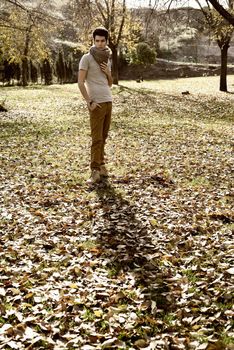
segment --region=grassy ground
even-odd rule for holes
[[[1,183],[0,294],[2,301],[0,308],[0,347],[6,349],[181,349],[233,349],[234,338],[233,323],[233,228],[233,155],[232,151],[234,95],[217,92],[218,77],[137,83],[125,82],[113,88],[114,106],[112,126],[106,150],[110,173],[109,180],[93,188],[87,187],[85,181],[89,175],[89,155],[90,137],[88,116],[85,105],[79,95],[76,85],[71,85],[30,88],[4,88],[0,90],[2,98],[7,97],[6,106],[10,112],[0,114]],[[229,76],[230,91],[233,90],[234,76]],[[181,95],[183,90],[190,90],[190,95]]]
[[[135,82],[131,81],[130,82],[126,81],[122,82],[124,86],[130,86],[135,88],[139,88],[152,89],[155,91],[169,93],[179,93],[184,91],[188,91],[193,94],[201,94],[216,97],[219,99],[222,98],[226,99],[226,94],[219,91],[219,79],[218,75],[213,77],[201,77],[173,79],[171,80],[164,79],[155,81],[144,81],[140,83]],[[228,90],[230,94],[234,94],[234,75],[229,75],[227,78],[227,82]]]

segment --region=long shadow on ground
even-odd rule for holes
[[[215,277],[207,278],[206,273],[198,267],[196,271],[190,271],[189,262],[192,258],[194,264],[200,261],[201,254],[206,259],[206,249],[202,249],[198,244],[200,233],[199,228],[189,227],[188,223],[191,219],[190,207],[183,204],[170,213],[175,228],[174,235],[169,228],[166,233],[163,226],[154,228],[149,221],[150,215],[150,206],[145,209],[143,205],[142,196],[146,196],[145,201],[157,203],[157,200],[163,202],[163,197],[157,197],[156,193],[147,198],[147,189],[150,182],[154,186],[160,186],[168,189],[168,195],[173,195],[174,184],[157,175],[141,177],[141,181],[134,181],[129,188],[124,179],[112,180],[112,185],[107,181],[95,188],[101,209],[100,214],[95,217],[93,223],[93,229],[97,238],[97,243],[101,246],[102,255],[108,262],[109,269],[114,271],[116,278],[125,279],[128,286],[127,280],[130,273],[134,278],[135,282],[132,286],[133,290],[141,290],[141,296],[144,300],[146,307],[140,315],[136,323],[133,334],[127,334],[135,342],[142,329],[147,329],[147,337],[153,337],[167,334],[170,343],[174,344],[172,335],[183,335],[186,342],[186,335],[193,329],[186,318],[192,315],[198,328],[201,316],[200,307],[205,305],[205,297],[210,299],[209,290],[199,289],[196,283],[198,277],[205,283],[216,283]],[[222,319],[213,326],[211,332],[218,339],[222,329]],[[209,318],[213,312],[204,309],[203,322],[209,324]],[[176,229],[177,222],[181,221],[182,215],[186,224],[183,229]],[[126,298],[125,302],[133,305],[135,310],[138,304],[131,300],[131,298]],[[185,275],[179,266],[183,262],[185,269],[191,275]],[[157,211],[157,217],[168,215],[167,211],[160,213],[160,206]],[[211,226],[207,233],[212,234],[217,228]],[[199,257],[193,256],[195,251],[199,251]],[[218,300],[222,300],[222,292],[220,289],[220,295]],[[120,183],[125,192],[121,192]],[[186,343],[183,349],[188,349]],[[190,191],[187,198],[191,197]],[[194,309],[194,305],[200,306]]]
[[[103,210],[102,220],[97,219],[94,223],[94,228],[98,235],[98,243],[104,248],[103,251],[111,251],[111,255],[108,256],[109,262],[109,268],[115,271],[116,275],[123,272],[130,272],[134,274],[135,280],[135,286],[142,286],[144,293],[145,300],[155,301],[158,309],[169,312],[173,310],[173,305],[168,297],[169,291],[169,287],[164,278],[168,272],[161,270],[159,257],[160,255],[159,248],[152,240],[152,227],[149,227],[148,221],[139,216],[139,206],[135,203],[130,203],[130,201],[123,197],[121,193],[118,193],[113,185],[107,181],[95,189]]]

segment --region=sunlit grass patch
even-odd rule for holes
[[[93,240],[86,240],[84,241],[79,243],[79,249],[88,250],[94,249],[98,247],[97,244],[97,242]]]
[[[201,176],[197,176],[199,177],[196,177],[186,183],[189,186],[196,188],[205,187],[209,187],[210,185],[209,179],[206,179],[208,178]]]
[[[172,79],[146,80],[140,84],[134,81],[121,81],[120,84],[128,87],[140,89],[150,89],[150,90],[154,89],[157,91],[170,93],[174,92],[175,93],[180,93],[183,91],[188,91],[192,94],[194,93],[203,94],[207,94],[211,95],[211,94],[224,96],[226,94],[219,91],[219,79],[218,75],[213,77],[202,77],[182,78]],[[229,91],[231,92],[233,91],[234,77],[233,75],[228,75],[228,81]]]

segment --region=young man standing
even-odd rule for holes
[[[110,57],[111,53],[110,49],[107,46],[108,32],[105,28],[99,27],[94,30],[93,35],[94,45],[90,48],[89,53],[83,55],[79,64],[78,85],[82,95],[86,101],[90,116],[90,122],[92,142],[91,149],[91,176],[87,183],[92,184],[100,181],[101,176],[107,176],[107,171],[105,166],[104,153],[104,147],[110,126],[112,107],[112,99],[111,90],[112,82]]]

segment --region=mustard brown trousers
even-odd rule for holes
[[[106,102],[102,103],[98,103],[101,107],[96,107],[94,111],[90,111],[90,118],[91,136],[92,140],[91,149],[91,164],[90,166],[92,170],[95,169],[100,170],[100,166],[105,164],[104,153],[104,149],[109,130],[111,121],[112,102]]]

